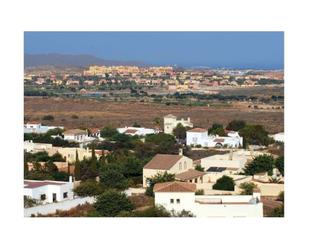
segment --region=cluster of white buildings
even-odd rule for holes
[[[194,128],[192,129],[187,131],[186,134],[186,145],[189,146],[213,147],[227,147],[234,148],[243,146],[243,138],[239,136],[239,133],[237,132],[232,131],[228,132],[226,137],[222,137],[217,135],[209,135],[207,129],[199,128]]]
[[[32,123],[28,123],[24,124],[24,133],[36,133],[40,134],[41,133],[45,133],[49,130],[58,128],[60,129],[64,129],[64,127],[60,126],[45,126],[40,123],[36,122],[30,122]]]

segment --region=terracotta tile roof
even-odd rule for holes
[[[222,138],[217,138],[212,141],[219,143],[222,143],[226,140]]]
[[[147,163],[144,167],[144,169],[157,169],[168,170],[178,162],[178,161],[183,157],[179,155],[161,154],[157,154],[152,158],[150,162]]]
[[[174,181],[176,182],[170,182],[158,183],[154,185],[154,187],[153,191],[156,192],[195,192],[196,190],[196,185],[192,183],[182,182],[178,182]]]
[[[24,188],[35,188],[48,185],[61,185],[65,184],[64,182],[60,182],[48,181],[34,181],[24,180]]]
[[[70,129],[72,130],[68,130],[63,133],[65,135],[83,135],[85,134],[86,136],[87,132],[87,131],[79,129]]]
[[[206,174],[205,172],[202,172],[194,169],[190,169],[186,171],[175,175],[175,178],[180,180],[187,181],[185,180],[190,180],[195,178],[200,177]]]
[[[202,128],[194,128],[190,130],[187,131],[190,132],[206,132],[209,130]]]
[[[127,134],[133,134],[137,132],[137,130],[135,129],[128,129],[124,132]]]

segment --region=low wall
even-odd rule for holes
[[[31,217],[31,215],[35,215],[40,214],[45,215],[55,213],[57,209],[58,210],[66,211],[79,205],[85,204],[87,202],[91,204],[94,203],[95,199],[94,197],[86,197],[82,198],[78,198],[61,202],[42,205],[24,209],[24,217]]]

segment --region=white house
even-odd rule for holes
[[[262,152],[256,151],[241,150],[233,151],[233,149],[231,149],[229,153],[223,154],[219,154],[211,156],[206,157],[201,159],[201,165],[205,170],[207,172],[214,172],[231,171],[238,172],[242,170],[246,165],[247,163],[251,161],[257,156],[265,154],[267,154]]]
[[[189,211],[196,217],[263,217],[263,203],[260,202],[260,193],[253,193],[253,195],[195,195],[196,185],[192,183],[182,182],[167,182],[163,183],[158,183],[154,185],[155,205],[161,205],[169,211],[180,212],[183,210]]]
[[[42,181],[30,180],[24,180],[24,196],[31,197],[29,198],[35,199],[44,203],[47,203],[58,202],[66,200],[73,199],[73,186],[72,177],[70,177],[70,181],[69,182],[57,181],[51,181],[47,180]]]
[[[44,126],[40,123],[36,122],[30,122],[32,123],[28,123],[24,124],[24,133],[45,133],[49,130],[58,128],[60,129],[64,129],[64,127],[62,126]]]
[[[193,128],[195,129],[188,130],[186,133],[186,142],[187,146],[196,146],[198,145],[204,147],[223,147],[225,146],[235,148],[235,147],[239,147],[243,145],[243,138],[239,136],[238,132],[229,132],[226,137],[222,137],[215,135],[210,135],[208,134],[208,130],[200,128]]]
[[[163,154],[158,154],[151,159],[151,161],[146,164],[143,169],[143,187],[147,187],[147,178],[150,178],[158,174],[163,174],[166,172],[172,174],[178,174],[194,168],[193,165],[193,160],[187,157],[182,155],[182,152],[180,152],[179,155]]]
[[[86,130],[74,129],[70,129],[72,130],[68,130],[63,133],[64,137],[64,140],[72,141],[80,143],[89,142],[95,139],[96,138],[90,137],[88,136],[88,132]]]
[[[279,133],[271,135],[269,136],[271,137],[277,142],[283,142],[284,144],[284,132],[280,132],[282,133]]]
[[[52,144],[42,143],[33,143],[33,141],[31,140],[27,141],[24,141],[24,150],[27,152],[34,152],[45,151],[52,148],[53,147]]]
[[[164,116],[164,133],[168,134],[172,134],[174,129],[179,124],[183,125],[185,127],[193,127],[193,123],[191,123],[189,116],[186,120],[182,118],[183,119],[177,120],[177,117],[171,114],[168,115]]]
[[[123,128],[117,128],[117,131],[120,133],[127,134],[125,135],[136,136],[134,135],[141,136],[145,136],[149,134],[157,134],[159,131],[155,129],[140,127],[125,127]]]

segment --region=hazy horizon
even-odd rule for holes
[[[51,54],[74,55],[89,55],[97,57],[101,59],[123,61],[136,61],[145,63],[151,65],[169,65],[185,67],[199,67],[222,68],[247,69],[284,69],[284,32],[24,32],[24,54]]]

